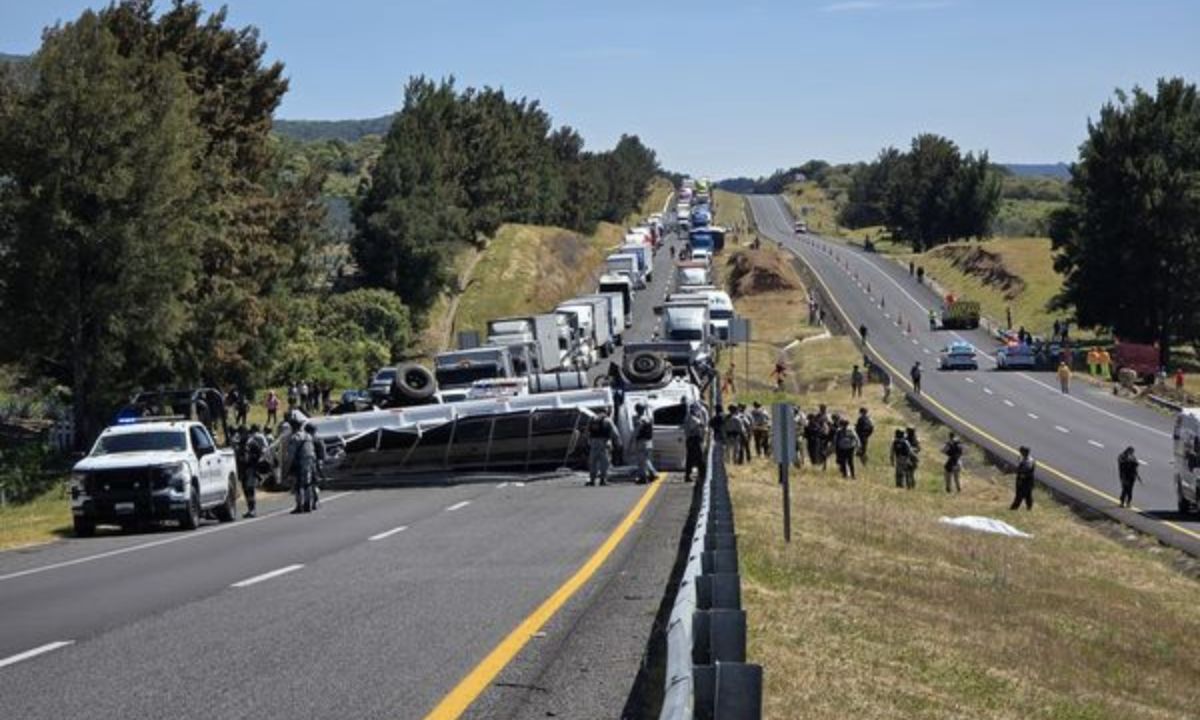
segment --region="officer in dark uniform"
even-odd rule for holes
[[[1015,496],[1009,510],[1017,510],[1024,501],[1027,510],[1031,510],[1033,503],[1033,491],[1036,468],[1036,463],[1032,456],[1029,448],[1022,445],[1019,449],[1020,458],[1015,471],[1016,478],[1015,483]]]

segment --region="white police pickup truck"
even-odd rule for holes
[[[184,529],[195,529],[204,514],[209,513],[222,523],[235,520],[238,479],[233,451],[218,449],[208,429],[202,423],[180,419],[150,418],[120,423],[103,431],[89,454],[73,467],[69,492],[75,532],[81,537],[93,534],[98,523],[130,526],[145,521],[177,520]]]

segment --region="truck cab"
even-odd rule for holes
[[[708,300],[710,323],[714,340],[723,343],[728,343],[730,321],[735,316],[732,301],[727,292],[718,290],[711,286],[687,286],[683,292],[673,293],[667,296],[668,303],[686,301],[693,298],[702,297]]]
[[[146,418],[123,421],[102,431],[88,455],[72,468],[69,493],[75,533],[80,536],[91,536],[99,523],[129,526],[148,521],[176,520],[186,529],[195,529],[204,514],[210,513],[223,523],[235,520],[238,477],[232,450],[218,448],[208,429],[200,422],[174,418]]]
[[[693,300],[677,300],[668,302],[661,306],[662,324],[662,337],[668,341],[680,341],[689,343],[693,353],[699,353],[708,348],[711,340],[711,323],[708,298],[698,296]]]
[[[701,262],[686,261],[677,264],[676,269],[676,286],[681,289],[687,286],[707,285],[711,285],[711,274],[709,269],[707,263]]]
[[[633,254],[621,252],[608,255],[605,261],[605,274],[623,274],[630,278],[636,289],[644,289],[646,285],[641,271],[639,258]]]
[[[500,378],[510,378],[516,376],[510,352],[507,347],[487,346],[465,350],[449,351],[434,356],[434,373],[439,389],[445,390],[468,387],[476,380]]]

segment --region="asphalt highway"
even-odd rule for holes
[[[870,351],[893,373],[894,389],[911,392],[910,369],[915,362],[922,363],[922,395],[916,399],[924,408],[1002,458],[1015,461],[1017,446],[1028,445],[1039,464],[1038,480],[1062,494],[1195,555],[1200,553],[1200,521],[1177,512],[1172,449],[1172,419],[1161,412],[1112,395],[1110,388],[1074,379],[1068,395],[1061,392],[1055,373],[995,370],[994,353],[999,344],[982,331],[930,331],[927,311],[942,304],[936,294],[892,260],[841,243],[811,235],[795,236],[790,211],[779,196],[750,196],[750,202],[760,233],[796,254],[820,280],[820,289],[834,301],[826,313],[841,315],[852,336],[865,324]],[[1132,444],[1143,464],[1132,508],[1119,508],[1116,455]],[[962,339],[979,350],[979,371],[938,371],[938,355],[950,342]]]
[[[636,514],[629,531],[597,571],[505,667],[497,681],[479,689],[471,714],[482,717],[541,716],[548,702],[563,716],[619,716],[637,674],[690,505],[691,487],[676,483],[583,488],[580,476],[544,478],[513,476],[486,483],[324,493],[321,510],[311,515],[289,515],[290,499],[278,496],[260,508],[260,518],[223,525],[207,522],[196,532],[110,533],[0,553],[0,716],[22,720],[107,717],[404,718],[425,716],[603,547]],[[670,275],[670,255],[659,252],[654,284],[635,298],[635,323],[626,340],[648,339]]]

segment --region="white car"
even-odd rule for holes
[[[238,479],[233,450],[218,449],[209,431],[203,424],[194,421],[153,419],[124,421],[103,431],[87,456],[73,467],[70,484],[70,502],[76,535],[91,536],[98,524],[130,525],[149,520],[177,520],[186,530],[197,527],[203,514],[210,513],[221,523],[235,520]]]
[[[978,365],[975,348],[967,342],[957,342],[944,349],[939,358],[939,368],[943,370],[965,369],[978,370]]]

